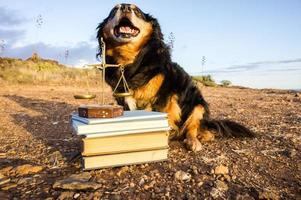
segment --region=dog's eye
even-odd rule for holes
[[[133,10],[137,17],[141,17],[139,18],[143,17],[142,13],[136,8],[133,9]]]

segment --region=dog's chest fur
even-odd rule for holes
[[[131,110],[137,109],[137,108],[141,109],[152,110],[152,106],[158,98],[156,96],[162,84],[164,79],[164,75],[163,74],[159,74],[155,76],[148,82],[148,83],[142,86],[131,91],[133,95],[134,96],[125,99],[126,102]],[[135,105],[135,106],[132,105],[136,104]]]

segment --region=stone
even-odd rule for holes
[[[43,170],[43,167],[41,166],[35,166],[28,164],[24,164],[26,165],[17,166],[19,167],[14,168],[14,170],[16,174],[16,175],[21,176],[31,174],[37,173]]]
[[[86,172],[79,174],[74,174],[65,179],[56,181],[53,185],[53,188],[56,189],[76,190],[84,190],[82,191],[89,190],[95,190],[99,189],[102,185],[98,183],[91,181],[89,181],[91,177],[90,173]]]
[[[214,200],[215,199],[216,199],[220,197],[221,196],[220,191],[216,188],[212,188],[211,192],[210,190],[210,194]]]
[[[150,188],[153,188],[156,182],[156,181],[153,180],[153,181],[143,187],[146,191],[147,190]]]
[[[259,193],[259,199],[266,199],[275,200],[279,200],[280,198],[279,194],[275,191],[272,191],[266,190],[264,191]]]
[[[0,173],[4,175],[8,175],[11,171],[13,168],[12,166],[7,166],[9,167],[5,167],[1,169],[0,168]]]
[[[228,186],[225,182],[218,180],[215,182],[216,188],[220,191],[227,191],[228,190]]]
[[[201,181],[197,183],[198,188],[199,187],[203,186],[204,182],[202,181]]]
[[[144,178],[141,178],[139,182],[139,186],[140,186],[144,185],[145,181]]]
[[[57,199],[58,200],[64,200],[73,199],[73,196],[74,192],[66,191],[64,193],[63,191]]]
[[[229,174],[229,170],[227,166],[222,165],[218,165],[220,166],[215,167],[214,172],[214,174],[218,175],[222,175]]]
[[[2,177],[4,178],[0,178],[0,186],[4,185],[10,182],[10,178]]]
[[[132,182],[128,185],[131,187],[135,187],[135,183]]]
[[[80,196],[80,193],[75,193],[77,194],[74,194],[73,198],[76,199]]]
[[[124,166],[126,167],[122,167],[117,173],[117,176],[120,177],[121,175],[129,170],[129,167],[128,166]]]
[[[11,189],[17,187],[17,184],[13,183],[11,183],[7,185],[6,186],[1,188],[1,190],[6,191]]]
[[[254,200],[254,198],[248,194],[238,194],[235,199],[236,200]]]
[[[191,175],[190,174],[185,172],[181,170],[179,171],[177,171],[174,176],[175,176],[175,179],[178,180],[185,181],[189,181],[191,179]]]

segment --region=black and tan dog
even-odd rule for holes
[[[107,47],[106,52],[107,58],[106,63],[120,64],[125,66],[125,75],[132,93],[132,97],[120,98],[116,99],[119,104],[130,110],[140,109],[167,112],[169,123],[173,130],[171,136],[186,136],[187,147],[194,151],[201,150],[201,145],[200,141],[212,140],[215,135],[222,135],[232,137],[252,137],[253,133],[248,129],[241,125],[235,122],[227,120],[214,120],[210,118],[208,105],[204,99],[201,93],[188,74],[177,64],[172,62],[168,46],[164,43],[162,33],[157,20],[148,14],[143,13],[137,6],[130,4],[119,4],[114,7],[107,18],[103,22],[99,24],[97,36],[98,40],[103,37]],[[116,86],[120,73],[116,68],[108,68],[106,72],[106,82],[112,87]]]

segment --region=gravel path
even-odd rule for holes
[[[79,138],[73,135],[69,126],[69,114],[81,104],[88,103],[93,103],[97,101],[79,101],[73,99],[73,94],[85,89],[59,86],[1,86],[0,94],[0,199],[75,199],[217,199],[301,199],[301,93],[277,90],[262,90],[231,88],[202,88],[203,93],[211,108],[212,116],[221,119],[226,118],[238,121],[246,125],[259,135],[254,139],[219,139],[212,142],[203,144],[203,150],[197,153],[187,151],[182,142],[176,141],[170,142],[169,160],[164,162],[113,168],[83,172],[80,167],[80,161],[76,157],[79,151]],[[106,102],[113,102],[108,89]]]

